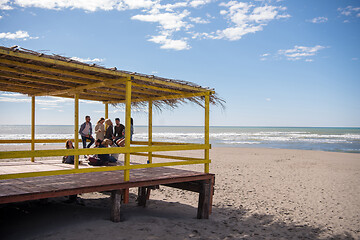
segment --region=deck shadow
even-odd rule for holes
[[[213,212],[209,220],[199,220],[195,218],[197,209],[195,207],[177,202],[171,202],[160,200],[150,200],[147,207],[138,207],[135,201],[136,195],[130,193],[130,203],[122,206],[122,223],[110,223],[110,202],[106,192],[101,198],[91,199],[84,199],[85,206],[74,203],[70,204],[64,203],[67,197],[52,198],[46,204],[38,200],[19,203],[0,205],[0,231],[2,239],[68,239],[71,233],[71,239],[82,239],[89,231],[97,234],[88,236],[87,239],[98,239],[94,236],[106,236],[111,232],[116,233],[116,239],[157,239],[165,239],[168,233],[174,239],[277,239],[354,239],[349,232],[333,235],[328,233],[323,237],[327,229],[306,225],[300,225],[278,221],[273,215],[261,214],[249,214],[249,210],[241,208],[229,207],[213,207]]]

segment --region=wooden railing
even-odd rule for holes
[[[76,164],[74,164],[74,169],[20,173],[10,174],[4,174],[0,175],[0,179],[6,179],[32,177],[68,174],[78,173],[106,171],[125,170],[170,166],[197,164],[203,164],[207,165],[212,161],[205,156],[204,158],[199,158],[180,156],[176,156],[160,154],[154,154],[154,152],[173,151],[200,150],[209,150],[212,146],[209,144],[197,144],[185,143],[163,142],[151,142],[151,144],[147,141],[132,141],[131,144],[137,146],[121,147],[99,148],[71,149],[37,150],[19,151],[4,151],[0,152],[0,159],[27,158],[62,156],[73,156],[97,154],[114,154],[112,153],[127,154],[155,158],[161,158],[179,160],[181,161],[154,163],[153,160],[147,164],[141,164],[131,165],[129,161],[124,163],[124,166],[107,166],[83,168],[81,169],[76,168]],[[64,143],[67,139],[35,139],[35,143]],[[13,143],[31,143],[31,140],[0,140],[0,144]]]

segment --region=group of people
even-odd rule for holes
[[[96,141],[92,135],[93,130],[90,116],[85,116],[85,122],[81,126],[79,132],[82,138],[83,148],[90,148],[95,141],[95,148],[118,147],[125,147],[125,125],[121,124],[119,118],[115,118],[115,127],[110,119],[100,118],[97,123],[94,130],[96,138]],[[119,154],[98,154],[92,158],[96,158],[102,163],[116,163]],[[63,163],[74,164],[74,156],[63,156]],[[132,136],[134,132],[133,120],[131,117],[130,135],[130,139],[132,142]],[[66,145],[66,149],[73,149],[74,146],[71,140],[67,140]],[[87,140],[91,141],[87,145]],[[87,158],[86,154],[84,157]]]

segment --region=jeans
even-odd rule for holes
[[[74,156],[65,156],[67,157],[63,157],[63,163],[72,164],[74,164]]]
[[[108,161],[113,163],[118,161],[117,160],[114,156],[113,156],[110,155],[108,159],[110,160]]]
[[[88,137],[86,137],[82,136],[83,149],[84,148],[90,148],[90,147],[94,142],[95,141],[93,137],[92,136]],[[91,141],[90,142],[86,147],[86,141],[87,139]]]

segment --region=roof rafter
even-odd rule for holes
[[[96,67],[75,63],[62,61],[60,60],[38,56],[30,54],[26,54],[21,52],[15,52],[10,50],[0,49],[0,54],[3,54],[15,57],[20,58],[51,64],[58,65],[70,68],[78,69],[80,70],[100,73],[107,74],[112,76],[125,77],[133,76],[142,81],[153,83],[155,83],[166,86],[171,87],[171,86],[184,89],[191,90],[198,92],[206,92],[210,90],[187,85],[174,82],[167,82],[159,80],[155,78],[151,78],[137,75],[136,74],[126,73],[118,71],[114,71],[109,69]]]
[[[115,79],[110,81],[88,84],[83,86],[75,87],[69,89],[56,91],[48,91],[44,92],[34,95],[35,96],[40,96],[49,95],[49,96],[65,94],[77,93],[81,92],[85,90],[94,89],[94,88],[110,86],[113,84],[119,83],[124,81],[126,79]]]

